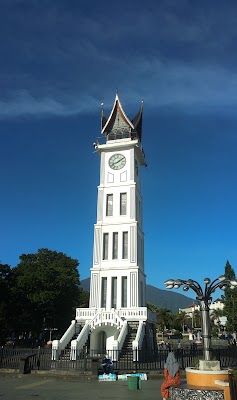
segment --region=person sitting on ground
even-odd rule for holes
[[[106,356],[105,356],[102,361],[101,365],[103,374],[106,374],[113,373],[113,363],[112,359]]]
[[[169,390],[170,386],[178,386],[181,384],[180,373],[180,369],[179,364],[176,359],[174,354],[171,350],[168,355],[166,362],[164,366],[164,372],[165,380],[161,385],[161,392],[163,399],[164,400],[168,399],[169,397]]]

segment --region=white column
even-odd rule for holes
[[[121,303],[122,289],[122,279],[121,275],[118,275],[117,280],[117,309],[121,309],[121,305],[122,301]]]
[[[108,276],[107,279],[107,292],[106,307],[106,311],[109,311],[111,308],[111,280],[112,282],[111,276]]]

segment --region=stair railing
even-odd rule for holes
[[[110,324],[115,326],[118,328],[122,328],[123,324],[124,326],[124,321],[119,315],[116,311],[113,310],[109,311],[101,310],[97,312],[97,313],[92,320],[91,318],[90,325],[91,329],[95,329],[97,325],[106,324]]]
[[[121,329],[118,337],[117,340],[114,340],[113,345],[113,350],[112,355],[113,361],[118,361],[120,353],[123,347],[126,337],[128,333],[128,325],[126,320],[124,320],[123,323],[123,325]]]
[[[139,350],[142,348],[143,339],[145,334],[145,325],[142,320],[141,322],[140,320],[139,324],[135,340],[132,342],[133,356],[133,361],[138,361]]]
[[[78,352],[83,349],[83,347],[87,341],[90,330],[90,321],[86,321],[85,325],[84,326],[80,332],[77,338],[77,339],[71,341],[71,347],[70,356],[70,360],[76,360]]]
[[[61,353],[65,348],[74,335],[75,334],[76,324],[76,320],[72,320],[70,325],[60,340],[53,340],[52,345],[52,357],[51,355],[52,360],[57,360],[59,357]]]

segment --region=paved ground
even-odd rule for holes
[[[142,386],[141,390],[128,391],[128,386],[126,381],[107,382],[89,381],[84,382],[73,380],[65,380],[53,377],[47,378],[35,377],[28,375],[24,375],[20,377],[0,377],[0,400],[31,400],[35,399],[44,400],[95,400],[93,399],[131,400],[135,399],[138,400],[142,399],[151,400],[162,400],[160,392],[160,386],[162,382],[162,379],[154,379],[146,381],[142,381]]]

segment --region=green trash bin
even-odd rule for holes
[[[137,376],[129,376],[127,377],[128,385],[128,389],[131,390],[136,390],[141,389],[140,378]]]

